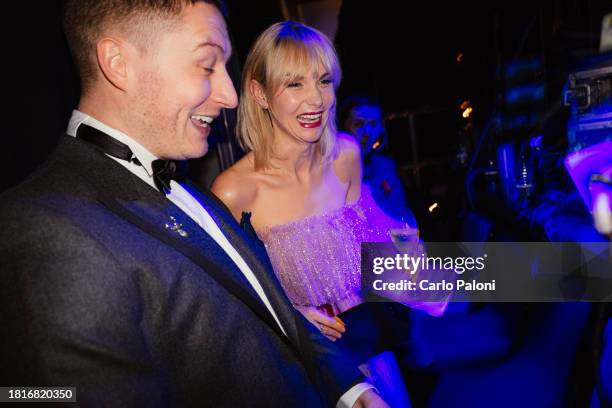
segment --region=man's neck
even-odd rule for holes
[[[121,132],[133,139],[138,141],[123,122],[121,113],[115,110],[107,109],[103,97],[99,102],[87,97],[83,97],[80,101],[77,109],[81,112],[112,128]]]

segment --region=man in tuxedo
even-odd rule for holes
[[[211,124],[224,108],[235,108],[238,99],[224,65],[231,51],[224,20],[214,3],[206,1],[67,0],[64,27],[81,80],[83,93],[66,132],[50,159],[25,181],[0,197],[0,326],[3,333],[0,360],[2,386],[75,386],[77,402],[84,406],[188,406],[247,407],[387,406],[355,368],[318,331],[295,313],[272,273],[266,252],[254,244],[214,195],[177,178],[175,161],[204,156]]]

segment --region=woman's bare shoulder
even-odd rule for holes
[[[255,173],[251,157],[247,154],[233,165],[217,176],[213,183],[211,188],[212,192],[228,206],[235,218],[239,219],[242,212],[248,210],[254,200],[257,190],[257,184],[255,181]]]
[[[355,160],[354,159],[360,160],[361,154],[361,148],[355,137],[346,133],[340,132],[337,134],[338,152],[338,158],[343,157]]]
[[[337,150],[336,157],[334,161],[334,168],[338,178],[344,182],[350,181],[361,178],[361,148],[353,136],[345,133],[337,133]]]

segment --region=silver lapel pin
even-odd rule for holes
[[[165,228],[170,230],[171,231],[178,233],[180,236],[185,238],[188,237],[188,233],[184,230],[181,228],[183,228],[183,224],[177,222],[174,216],[170,216],[170,222],[166,223],[165,224]]]

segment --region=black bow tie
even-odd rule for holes
[[[183,181],[186,177],[187,168],[186,167],[187,162],[185,161],[178,162],[170,160],[165,160],[157,159],[152,162],[152,166],[154,182],[158,189],[166,194],[170,193],[170,181],[174,180],[178,182]]]
[[[131,150],[128,146],[99,130],[85,124],[81,124],[78,128],[76,137],[92,144],[104,153],[117,158],[142,166]],[[170,160],[164,160],[158,159],[151,162],[154,182],[159,191],[167,195],[170,191],[170,180],[180,181],[185,179],[187,167],[186,168],[187,161],[177,162]]]

